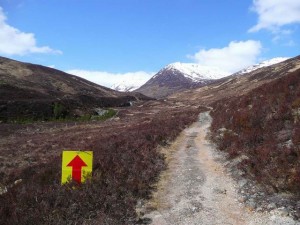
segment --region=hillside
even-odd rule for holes
[[[245,95],[233,97],[230,99],[218,101],[212,105],[214,109],[212,110],[213,121],[211,129],[213,138],[218,145],[220,150],[228,152],[231,158],[244,157],[238,166],[249,176],[254,176],[260,182],[268,186],[270,191],[277,192],[288,191],[300,194],[299,184],[300,178],[300,83],[300,68],[278,79],[254,89]]]
[[[168,99],[186,102],[193,105],[203,104],[208,105],[216,101],[223,99],[230,99],[230,98],[243,95],[256,88],[264,84],[284,76],[299,69],[300,67],[300,55],[277,64],[257,69],[248,73],[240,74],[234,74],[230,76],[217,80],[203,87],[196,88],[191,90],[187,90],[179,93],[176,93],[168,97]]]
[[[211,130],[211,138],[220,150],[226,152],[229,160],[228,165],[232,166],[230,171],[243,188],[241,193],[243,202],[259,208],[263,205],[267,205],[275,201],[274,205],[288,210],[290,214],[299,219],[300,213],[297,203],[300,195],[299,183],[300,165],[299,123],[300,79],[300,55],[277,64],[259,69],[242,75],[238,74],[217,81],[204,87],[175,94],[169,97],[169,100],[188,103],[195,106],[204,105],[211,107],[211,115],[213,119]],[[263,197],[252,194],[255,185],[255,192],[263,192]]]
[[[53,117],[55,104],[60,106],[64,109],[60,116],[80,116],[86,113],[93,113],[93,108],[101,107],[128,106],[129,102],[137,100],[144,96],[136,94],[124,94],[95,84],[86,80],[63,72],[58,70],[43,66],[20,62],[5,58],[0,57],[0,120],[5,121],[19,118],[38,119],[44,119]]]

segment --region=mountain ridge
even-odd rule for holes
[[[289,57],[277,57],[267,60],[265,60],[259,63],[252,65],[241,70],[234,74],[243,74],[251,72],[261,68],[273,65],[284,61],[290,59]]]
[[[112,86],[112,89],[125,92],[135,91],[156,98],[163,98],[172,94],[178,92],[199,87],[204,86],[213,82],[216,80],[232,75],[241,75],[252,72],[252,71],[279,63],[289,59],[288,57],[278,57],[267,60],[265,60],[259,63],[252,65],[232,74],[228,72],[213,67],[203,66],[199,64],[193,63],[185,63],[177,62],[169,64],[164,67],[153,76],[153,77],[140,87],[132,85],[127,85],[125,80],[121,82]]]
[[[176,70],[182,73],[185,77],[194,81],[194,82],[198,82],[202,80],[206,80],[217,79],[230,75],[230,73],[220,70],[221,69],[205,66],[203,66],[199,64],[193,63],[186,63],[176,62],[168,65],[163,68],[162,70]],[[156,74],[153,78],[155,78]]]

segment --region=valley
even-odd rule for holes
[[[0,145],[0,203],[0,224],[158,224],[197,224],[201,221],[205,224],[238,224],[238,220],[250,224],[273,224],[272,219],[280,224],[297,224],[300,216],[298,182],[299,184],[299,96],[300,56],[271,65],[265,66],[219,79],[209,79],[208,83],[189,84],[188,88],[177,84],[185,85],[181,76],[177,81],[169,74],[165,75],[175,86],[164,89],[163,83],[154,87],[161,92],[150,96],[136,92],[120,92],[99,86],[77,77],[53,69],[18,62],[3,58],[0,65],[0,130],[1,134]],[[92,180],[83,185],[74,187],[72,183],[64,186],[60,186],[61,150],[89,150],[94,152],[94,164]],[[233,187],[241,181],[260,187],[259,191],[268,201],[261,201],[256,193],[247,194],[243,188]],[[94,119],[98,112],[109,108],[116,113],[102,121]],[[57,114],[57,104],[62,105],[67,112]],[[225,208],[230,204],[239,215]],[[87,120],[81,121],[77,119],[87,115]],[[144,202],[156,203],[151,206],[145,206]],[[275,200],[285,194],[290,197]],[[273,218],[269,211],[273,211],[277,214]],[[215,215],[215,221],[211,221],[211,213]],[[254,214],[261,218],[261,221],[256,221]],[[141,206],[146,207],[146,211],[138,210]],[[157,82],[155,75],[150,82]],[[224,199],[224,190],[229,200]],[[177,148],[171,145],[179,142]],[[276,204],[269,208],[268,204]]]

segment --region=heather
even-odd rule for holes
[[[249,178],[253,178],[263,185],[271,192],[291,192],[300,195],[300,119],[300,69],[283,77],[261,86],[253,90],[249,93],[245,95],[221,100],[212,104],[213,109],[211,113],[213,120],[211,128],[212,134],[212,138],[216,143],[220,150],[228,152],[230,158],[236,158],[240,157],[242,159],[238,167],[245,172]]]
[[[172,108],[163,105],[163,109],[158,109],[151,106],[147,109],[121,110],[115,120],[100,122],[84,122],[76,124],[69,124],[68,128],[60,124],[54,132],[46,131],[54,127],[54,122],[45,125],[43,132],[35,133],[35,135],[29,134],[16,138],[15,143],[23,144],[31,139],[31,147],[27,146],[26,150],[34,151],[38,154],[47,147],[49,152],[46,152],[48,159],[41,163],[36,162],[29,166],[25,165],[16,169],[10,168],[8,173],[2,173],[6,184],[13,184],[14,180],[23,179],[20,183],[11,186],[5,194],[0,195],[0,224],[110,224],[135,224],[137,219],[135,208],[138,199],[148,199],[160,172],[166,168],[164,157],[159,150],[159,146],[166,146],[186,127],[196,120],[200,109],[186,107]],[[92,150],[94,154],[94,162],[93,175],[90,182],[79,186],[72,184],[60,186],[61,150],[70,147],[79,149]],[[2,154],[12,151],[13,143],[2,144],[3,149]],[[16,131],[23,130],[19,126]]]

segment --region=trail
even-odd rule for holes
[[[199,121],[195,123],[189,128],[188,127],[170,149],[173,149],[174,153],[169,163],[169,168],[162,176],[161,180],[158,185],[158,189],[153,198],[147,205],[148,208],[154,207],[156,210],[145,213],[144,217],[152,221],[152,225],[220,225],[278,225],[282,224],[289,225],[296,224],[291,218],[271,215],[267,212],[262,213],[254,212],[238,201],[237,184],[226,171],[219,159],[225,156],[219,154],[206,138],[211,121],[210,115],[206,112],[199,115]]]

